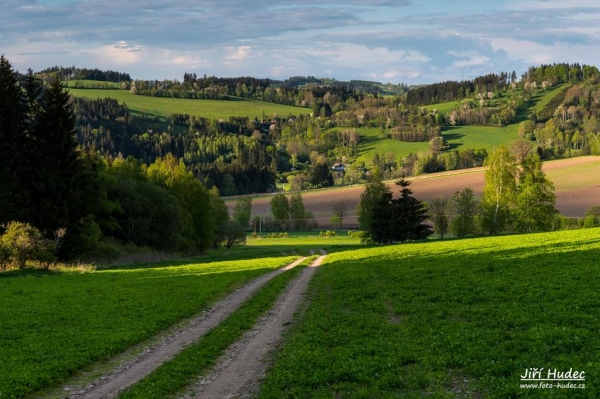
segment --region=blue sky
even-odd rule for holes
[[[516,70],[520,76],[531,65],[557,62],[584,63],[600,66],[600,3],[596,0],[500,0],[496,1],[444,0],[208,0],[3,0],[0,4],[0,50],[18,70],[37,70],[56,65],[118,70],[129,73],[135,79],[182,79],[184,72],[194,72],[199,75],[268,77],[281,79],[299,75],[331,77],[341,80],[359,79],[408,84],[467,79],[486,73]]]

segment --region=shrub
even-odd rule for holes
[[[39,230],[32,226],[26,223],[16,222],[10,222],[7,227],[6,231],[0,240],[5,248],[9,248],[11,262],[21,269],[25,268],[27,260],[38,260],[37,258],[47,262],[50,257],[50,252],[54,256],[53,248],[47,242],[51,240],[45,240]]]
[[[337,236],[335,231],[331,231],[327,230],[329,231],[320,231],[319,237],[324,237],[328,238]]]
[[[363,239],[367,236],[367,233],[363,231],[348,231],[347,233],[350,238],[358,238],[362,240]]]
[[[560,229],[562,230],[566,230],[577,229],[581,227],[579,224],[578,220],[579,219],[560,216],[559,218],[560,224]]]
[[[592,214],[589,215],[584,218],[583,228],[590,228],[599,227],[600,225],[600,221],[598,217]]]

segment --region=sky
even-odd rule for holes
[[[126,0],[0,0],[0,53],[9,59],[15,69],[24,72],[29,68],[38,71],[54,65],[116,70],[130,74],[133,79],[183,79],[184,72],[223,77],[244,76],[283,79],[293,76],[331,77],[340,80],[360,79],[389,83],[423,84],[451,80],[471,79],[482,74],[515,70],[519,76],[529,67],[544,63],[567,62],[600,66],[600,2],[596,0],[451,0]]]

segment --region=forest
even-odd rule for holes
[[[99,256],[108,255],[122,244],[147,247],[172,252],[200,251],[225,241],[219,228],[230,219],[227,210],[216,189],[210,190],[188,170],[184,163],[169,153],[162,157],[156,157],[148,164],[131,156],[126,158],[106,156],[92,146],[86,148],[78,143],[75,110],[76,104],[57,78],[45,84],[30,71],[24,76],[15,73],[9,61],[2,56],[0,62],[0,180],[0,228],[4,234],[0,243],[0,263],[4,263],[7,249],[19,248],[21,252],[49,266],[55,253],[61,259],[73,259],[83,253],[100,248]],[[127,110],[106,100],[103,104],[105,110],[110,110],[120,122],[127,122]]]

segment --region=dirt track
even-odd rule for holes
[[[139,345],[143,348],[137,356],[127,357],[127,361],[123,362],[113,359],[113,362],[121,363],[121,365],[107,373],[92,383],[84,387],[65,386],[61,389],[70,393],[69,399],[103,399],[116,397],[119,392],[141,380],[162,364],[172,358],[183,349],[197,341],[208,332],[219,324],[242,305],[249,297],[275,276],[298,265],[307,258],[302,258],[281,269],[276,270],[255,279],[217,303],[207,312],[189,322],[186,326],[171,333],[161,339],[159,343],[150,345],[146,344]]]
[[[600,157],[594,156],[589,156],[546,162],[542,167],[555,184],[556,206],[562,215],[573,217],[581,217],[585,215],[586,209],[593,205],[600,205]],[[412,179],[411,187],[414,196],[423,201],[428,201],[436,195],[451,197],[454,192],[469,187],[473,189],[476,197],[481,197],[484,185],[484,168],[471,169],[447,172],[418,176]],[[337,201],[345,201],[349,212],[348,217],[344,219],[344,225],[351,227],[357,224],[355,210],[364,189],[363,185],[357,186],[302,192],[303,200],[306,209],[314,213],[321,228],[329,227],[329,220],[333,203]],[[253,198],[253,215],[266,215],[269,211],[269,203],[271,195]],[[571,169],[573,175],[578,173],[578,166],[590,165],[589,175],[585,181],[581,182],[579,187],[575,187],[571,184],[569,172]],[[235,200],[229,200],[228,205],[232,214]]]
[[[201,378],[195,386],[188,390],[188,394],[183,398],[208,399],[235,398],[250,398],[259,388],[259,382],[266,375],[267,365],[265,358],[281,341],[284,332],[293,319],[294,314],[302,302],[309,283],[316,269],[321,263],[325,256],[324,254],[318,258],[291,283],[268,314],[260,320],[254,329],[245,334],[242,340],[232,345],[223,357],[219,360],[218,364],[208,376]]]

